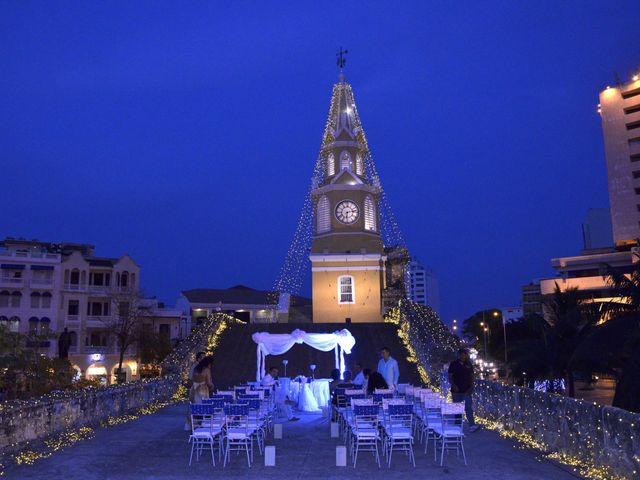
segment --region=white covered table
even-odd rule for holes
[[[310,386],[313,394],[316,399],[318,404],[321,408],[328,405],[330,400],[330,392],[329,383],[332,381],[329,379],[317,379],[312,382]]]
[[[290,383],[289,394],[289,399],[297,404],[299,409],[303,411],[318,411],[324,406],[328,405],[330,397],[329,383],[330,379],[319,379],[308,383],[304,383],[293,381]],[[308,393],[303,391],[309,389]]]

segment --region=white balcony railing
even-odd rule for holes
[[[53,253],[37,252],[10,251],[2,250],[4,251],[0,251],[0,256],[3,257],[26,258],[31,258],[45,260],[60,260],[60,254]]]
[[[66,322],[71,323],[75,323],[79,322],[79,315],[66,315],[65,320]]]
[[[92,293],[109,293],[110,291],[110,287],[108,286],[89,285],[88,287],[88,291]]]
[[[32,279],[30,282],[30,286],[34,287],[41,288],[53,287],[53,279]]]
[[[104,315],[100,316],[96,315],[91,315],[87,316],[87,324],[90,326],[104,326],[109,323],[112,319],[113,318],[109,315]]]
[[[20,278],[16,278],[0,277],[0,285],[10,286],[17,287],[22,287],[24,284],[24,279]]]
[[[66,283],[63,288],[66,290],[73,291],[84,291],[86,290],[86,286],[82,284]]]

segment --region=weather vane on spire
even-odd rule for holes
[[[337,63],[337,64],[341,71],[343,69],[346,62],[346,54],[348,54],[348,50],[343,50],[341,46],[340,49],[338,53],[336,53]]]

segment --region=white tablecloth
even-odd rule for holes
[[[328,406],[330,399],[330,391],[329,384],[331,380],[329,379],[319,379],[312,382],[310,386],[312,392],[318,403],[319,407]]]
[[[306,384],[305,387],[309,388],[319,408],[321,408],[328,405],[330,397],[329,383],[331,379],[319,379]],[[302,399],[300,394],[302,390],[301,387],[303,384],[299,382],[293,381],[290,383],[289,394],[289,399],[294,402],[305,411],[309,411],[309,403],[313,404],[313,402],[306,401]],[[315,408],[313,411],[317,411]]]

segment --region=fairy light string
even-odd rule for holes
[[[156,400],[139,408],[132,413],[110,416],[98,423],[100,428],[108,428],[124,424],[136,420],[145,415],[151,415],[163,408],[184,401],[187,397],[186,383],[195,352],[204,350],[211,355],[215,354],[221,336],[230,325],[243,323],[233,317],[222,313],[211,314],[201,325],[194,328],[188,337],[180,343],[162,363],[163,377],[132,382],[129,387],[154,382],[166,382],[173,392],[168,400]],[[8,465],[29,466],[81,441],[88,440],[95,437],[95,426],[82,426],[64,430],[40,441],[9,445],[0,459],[0,476],[3,475]],[[11,412],[13,418],[19,419],[27,416],[27,412],[55,401],[69,400],[94,396],[99,392],[114,392],[127,386],[126,384],[101,387],[88,387],[80,391],[48,394],[35,399],[6,402],[0,407],[4,414]],[[71,418],[67,418],[67,423],[71,423]]]
[[[271,303],[276,305],[280,294],[287,293],[294,295],[299,294],[304,283],[305,275],[310,269],[309,257],[314,230],[315,214],[315,205],[311,195],[312,191],[325,182],[326,160],[329,154],[328,147],[335,141],[334,134],[338,126],[338,118],[340,114],[340,105],[345,104],[350,108],[349,114],[353,125],[356,139],[363,147],[361,154],[364,167],[364,177],[368,183],[380,189],[378,206],[380,221],[379,229],[384,245],[406,247],[405,241],[386,194],[382,186],[378,172],[370,150],[358,111],[351,85],[343,80],[333,85],[332,94],[319,152],[291,243],[272,289]]]
[[[489,381],[476,381],[474,396],[478,423],[506,438],[516,442],[516,448],[529,449],[537,452],[538,458],[552,460],[570,468],[577,474],[585,478],[597,480],[626,480],[638,478],[640,470],[640,454],[622,453],[625,445],[633,450],[640,439],[640,415],[580,400]],[[447,363],[454,358],[459,341],[446,327],[431,309],[403,299],[397,307],[390,310],[385,317],[385,321],[398,326],[397,334],[408,352],[407,362],[416,363],[423,384],[436,389],[441,387],[439,379]],[[620,471],[631,471],[629,476]],[[626,467],[618,468],[624,462]],[[612,462],[612,454],[617,459]]]

